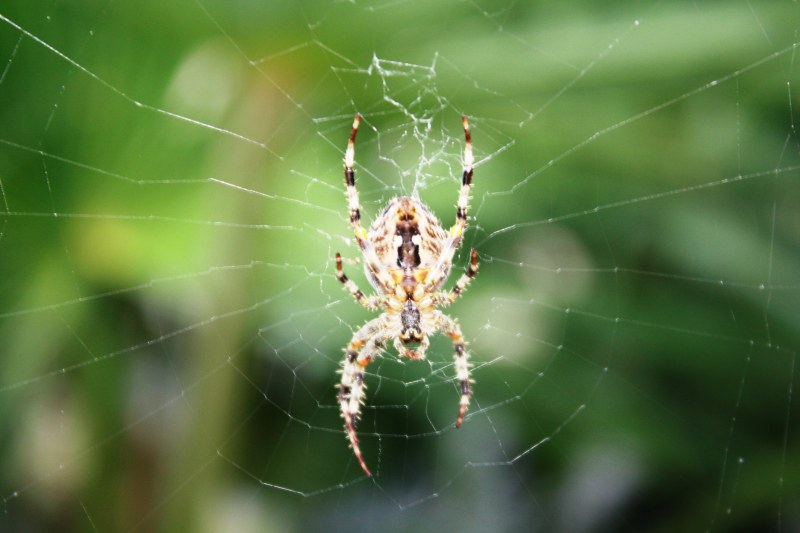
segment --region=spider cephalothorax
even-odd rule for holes
[[[455,427],[460,427],[467,410],[472,390],[467,353],[459,324],[436,308],[454,303],[478,271],[477,252],[472,249],[468,268],[450,291],[440,291],[450,271],[454,254],[460,245],[467,222],[468,203],[473,171],[473,158],[470,132],[466,116],[462,120],[466,140],[460,193],[458,199],[455,224],[447,232],[427,207],[417,199],[405,196],[392,199],[367,232],[361,224],[360,207],[354,172],[354,143],[361,116],[356,114],[345,155],[344,169],[351,223],[363,256],[366,276],[378,294],[368,297],[343,273],[341,254],[336,253],[336,276],[358,302],[368,309],[384,309],[383,313],[363,326],[356,332],[345,350],[346,355],[342,367],[338,398],[347,436],[361,467],[367,475],[371,475],[361,455],[355,428],[364,398],[364,369],[380,353],[391,338],[399,354],[414,360],[423,359],[429,344],[429,336],[440,330],[452,338],[454,350],[454,366],[461,400]]]

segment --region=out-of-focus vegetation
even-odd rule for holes
[[[2,530],[19,531],[491,530],[792,530],[800,528],[800,467],[796,351],[800,345],[800,139],[798,135],[800,10],[795,2],[314,2],[110,2],[4,2],[0,10],[0,484]],[[368,222],[393,195],[418,193],[449,225],[460,174],[460,113],[470,115],[477,158],[471,225],[464,246],[478,248],[482,267],[471,289],[448,313],[460,320],[472,350],[475,395],[470,415],[459,432],[452,429],[457,403],[447,341],[435,339],[428,363],[398,364],[392,355],[371,366],[361,443],[376,478],[365,480],[344,439],[334,395],[342,347],[367,316],[337,285],[330,262],[336,250],[354,260],[340,162],[354,112],[365,114],[357,149],[358,182]],[[348,273],[366,290],[360,265],[348,264]]]

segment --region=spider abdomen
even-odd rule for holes
[[[439,263],[447,236],[447,234],[429,208],[419,200],[412,197],[405,196],[392,199],[373,223],[367,235],[367,240],[371,242],[381,265],[388,271],[402,271],[416,273],[427,271]],[[384,292],[369,266],[365,264],[365,272],[372,285],[378,290]],[[449,272],[451,264],[439,265],[443,270],[442,283]]]

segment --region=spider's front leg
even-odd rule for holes
[[[472,392],[471,387],[472,382],[469,370],[470,366],[463,336],[460,327],[457,322],[441,312],[437,311],[436,316],[437,325],[444,333],[452,338],[454,350],[454,365],[460,393],[460,401],[459,412],[456,423],[456,428],[460,427],[468,408]]]
[[[360,409],[365,399],[365,393],[364,374],[366,366],[383,350],[386,340],[382,318],[378,317],[368,322],[356,332],[345,351],[346,354],[342,366],[338,397],[341,413],[345,423],[345,430],[350,444],[359,463],[363,470],[368,476],[372,475],[362,457],[355,428],[360,416]]]

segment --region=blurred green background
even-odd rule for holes
[[[800,406],[797,398],[800,301],[800,110],[799,6],[792,1],[650,2],[388,1],[384,2],[10,1],[0,10],[0,531],[238,531],[343,530],[578,531],[633,530],[791,531],[800,529]],[[463,270],[470,246],[479,249],[481,271],[466,295],[447,312],[458,319],[470,344],[475,392],[470,414],[458,432],[453,427],[458,402],[448,341],[435,338],[426,363],[399,362],[392,351],[369,367],[367,404],[359,430],[365,458],[376,477],[365,479],[345,441],[335,399],[342,348],[370,314],[357,306],[335,280],[332,259],[337,250],[350,260],[346,272],[367,290],[348,223],[341,160],[355,112],[365,115],[355,154],[364,216],[369,222],[394,195],[417,194],[449,225],[454,215],[463,144],[459,115],[469,115],[477,158],[470,225],[453,273]]]

